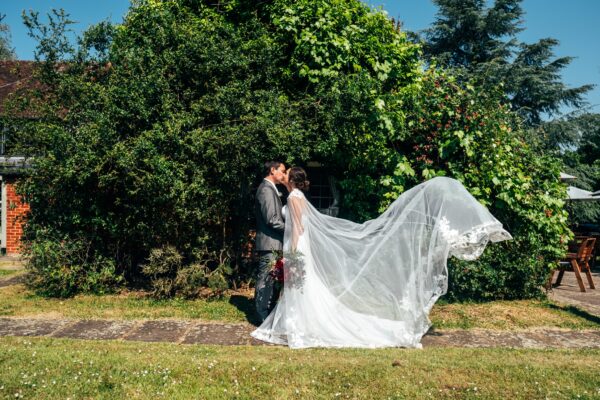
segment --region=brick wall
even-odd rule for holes
[[[5,248],[8,255],[20,253],[20,243],[23,230],[22,229],[23,218],[24,218],[29,210],[29,205],[22,202],[20,196],[17,195],[15,191],[15,178],[11,177],[3,177],[5,188],[6,186],[6,220],[6,241]]]

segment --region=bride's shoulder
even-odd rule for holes
[[[303,197],[305,197],[303,192],[300,190],[296,188],[290,192],[289,197],[305,198]]]

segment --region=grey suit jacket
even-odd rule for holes
[[[255,250],[260,251],[283,250],[284,221],[282,215],[282,203],[275,188],[268,182],[264,180],[258,187],[255,199],[255,212],[257,224],[256,241],[256,245]]]

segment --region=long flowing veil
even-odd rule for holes
[[[500,222],[455,179],[438,177],[425,182],[404,193],[378,218],[360,224],[322,214],[294,191],[288,201],[288,213],[284,238],[285,276],[283,301],[257,331],[256,337],[270,341],[289,344],[292,337],[297,344],[292,347],[305,347],[319,345],[373,347],[396,345],[401,346],[417,346],[430,325],[428,314],[435,301],[447,290],[447,258],[452,255],[461,259],[472,260],[480,256],[488,242],[495,242],[512,238]],[[364,328],[368,324],[374,326],[373,330]],[[318,325],[335,325],[335,329]],[[329,317],[318,318],[322,314]]]

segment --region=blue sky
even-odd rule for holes
[[[599,85],[586,97],[595,112],[600,112],[600,23],[597,18],[600,14],[600,0],[523,0],[522,5],[525,11],[523,27],[527,28],[519,36],[520,40],[530,43],[545,37],[551,37],[560,40],[560,45],[556,49],[556,56],[572,56],[577,58],[563,71],[564,82],[571,86],[590,84]],[[29,38],[21,20],[22,11],[32,9],[43,15],[52,8],[64,8],[77,23],[74,28],[78,33],[90,25],[107,19],[117,23],[121,22],[129,6],[129,0],[97,0],[93,1],[71,0],[1,0],[0,13],[6,15],[4,22],[10,25],[13,45],[20,59],[32,59],[35,43]],[[391,16],[401,20],[405,29],[417,31],[426,28],[435,20],[436,8],[430,0],[367,0],[369,4],[382,7]]]
[[[540,39],[549,37],[558,39],[560,43],[555,50],[555,55],[559,57],[568,56],[575,57],[571,64],[563,70],[563,82],[572,87],[588,84],[598,85],[586,97],[592,107],[592,111],[600,113],[600,0],[523,0],[521,5],[525,12],[522,27],[526,28],[517,37],[522,41],[528,43],[536,42]],[[380,6],[391,16],[402,21],[404,29],[418,31],[427,28],[435,21],[437,9],[430,0],[367,0],[371,5]]]

